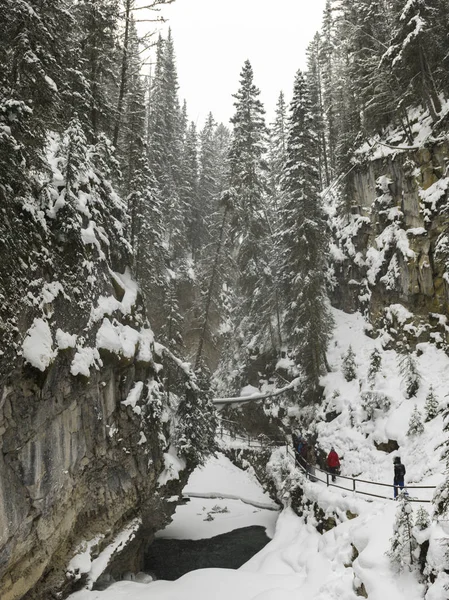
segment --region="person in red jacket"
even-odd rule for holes
[[[329,471],[332,475],[332,481],[335,482],[336,480],[336,475],[339,471],[340,463],[338,455],[335,450],[333,446],[327,458],[327,464]]]

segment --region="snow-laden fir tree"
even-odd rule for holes
[[[413,512],[411,504],[405,494],[403,492],[398,496],[400,505],[397,511],[395,521],[393,527],[393,536],[390,540],[390,549],[387,553],[395,569],[399,572],[407,568],[411,570],[416,562],[415,554],[418,544],[413,533]]]
[[[270,127],[269,134],[268,160],[269,170],[269,184],[270,194],[269,203],[272,204],[272,213],[277,221],[280,216],[280,209],[283,203],[283,189],[281,183],[285,168],[287,157],[287,135],[288,131],[287,122],[287,107],[283,92],[281,92],[279,96],[275,111],[275,118]]]
[[[430,526],[430,518],[429,514],[425,508],[421,506],[419,506],[419,507],[416,514],[415,522],[415,526],[418,530],[422,531],[426,529]]]
[[[369,384],[372,389],[375,385],[376,379],[376,375],[381,371],[382,363],[382,358],[379,351],[376,347],[372,352],[370,356],[370,361],[367,375]]]
[[[408,399],[416,395],[419,389],[421,378],[416,362],[410,353],[406,353],[399,358],[399,368],[402,379],[402,383],[405,389],[405,394]]]
[[[272,324],[274,311],[272,306],[273,272],[270,267],[270,257],[273,253],[271,245],[272,241],[269,220],[267,216],[267,167],[265,159],[267,131],[264,120],[264,108],[259,98],[260,92],[254,83],[253,71],[250,62],[246,61],[240,74],[240,87],[234,96],[235,113],[231,120],[233,126],[229,155],[229,175],[228,188],[225,192],[227,206],[232,206],[229,231],[230,247],[228,251],[235,256],[236,304],[234,314],[236,329],[235,341],[237,362],[242,371],[255,356],[265,351],[272,340]]]
[[[181,455],[185,457],[193,467],[203,464],[206,458],[217,450],[216,431],[218,422],[215,409],[212,400],[212,393],[210,385],[210,374],[206,366],[202,362],[195,372],[195,378],[190,377],[185,384],[185,392],[179,403],[177,413],[176,444]]]
[[[201,212],[201,207],[199,203],[198,188],[198,148],[196,126],[192,121],[186,131],[181,164],[182,178],[180,185],[180,198],[185,216],[185,222],[186,246],[190,251],[194,260],[197,256],[201,249],[203,222],[203,216]]]
[[[409,0],[405,2],[392,2],[394,22],[393,38],[389,47],[385,53],[383,59],[391,68],[401,84],[405,94],[411,96],[416,94],[416,97],[423,100],[433,120],[437,121],[437,115],[441,110],[440,91],[432,66],[434,62],[433,58],[437,48],[435,43],[437,38],[432,33],[432,27],[438,27],[438,14],[437,7],[439,0]]]
[[[413,436],[421,434],[424,432],[424,426],[422,420],[422,416],[418,409],[415,403],[414,409],[412,413],[410,418],[409,423],[407,434],[409,436]]]
[[[148,156],[150,165],[161,195],[164,206],[164,217],[167,236],[166,242],[171,258],[177,258],[184,257],[185,216],[181,202],[181,196],[180,189],[182,181],[182,152],[184,131],[183,126],[183,119],[178,97],[178,82],[173,39],[170,31],[166,40],[159,38],[157,45],[155,72],[152,81],[149,98],[148,135]]]
[[[349,345],[347,352],[343,355],[342,360],[342,372],[347,382],[351,381],[357,378],[357,366],[355,360],[355,354],[353,350],[351,345]]]
[[[443,424],[444,422],[443,430],[448,437],[444,443],[444,449],[441,457],[444,458],[446,467],[445,470],[445,479],[443,483],[438,486],[435,492],[433,500],[436,515],[447,518],[449,515],[449,406],[447,406],[443,414]],[[449,543],[447,546],[449,553]]]
[[[433,419],[438,415],[439,411],[439,400],[435,393],[432,385],[430,385],[428,394],[427,394],[424,408],[425,416],[425,423]]]
[[[282,229],[280,233],[281,255],[281,273],[285,304],[284,319],[285,340],[292,349],[293,356],[302,373],[304,386],[304,399],[307,403],[319,400],[319,379],[326,367],[326,353],[333,323],[329,308],[326,287],[326,276],[328,249],[327,225],[320,195],[318,161],[319,145],[310,105],[311,99],[303,73],[299,70],[295,79],[293,97],[290,108],[287,148],[287,162],[283,182],[286,198],[282,213]]]
[[[429,546],[429,541],[426,536],[420,537],[420,533],[428,529],[431,523],[429,514],[425,508],[420,505],[416,513],[415,524],[415,530],[417,530],[417,535],[415,535],[419,546],[419,552],[415,552],[418,555],[417,560],[420,572],[422,574],[426,573],[426,565]]]

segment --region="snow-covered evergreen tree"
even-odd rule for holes
[[[203,217],[199,200],[198,187],[198,144],[196,126],[192,121],[187,129],[184,143],[181,168],[182,172],[182,182],[180,186],[180,199],[182,203],[182,209],[185,215],[185,223],[187,247],[189,248],[194,259],[196,258],[201,250],[203,234]]]
[[[225,192],[226,205],[232,208],[230,219],[230,243],[229,252],[234,254],[236,270],[236,308],[234,312],[235,324],[238,331],[235,337],[240,355],[239,362],[242,369],[257,355],[265,350],[272,342],[272,330],[273,308],[271,303],[273,282],[273,274],[269,265],[271,250],[270,225],[266,210],[267,170],[265,159],[267,133],[264,120],[264,109],[259,98],[260,92],[253,82],[253,72],[250,62],[246,61],[241,72],[239,89],[235,95],[235,113],[231,121],[234,127],[232,134],[229,155],[229,173],[228,188]]]
[[[189,378],[185,385],[185,392],[178,405],[177,414],[176,444],[179,449],[181,455],[187,459],[192,467],[203,464],[206,458],[217,450],[216,431],[218,422],[215,409],[212,400],[212,392],[210,386],[210,374],[206,366],[202,364],[195,371],[195,379]]]
[[[347,352],[343,355],[342,360],[342,372],[345,378],[348,382],[356,379],[357,375],[357,366],[355,360],[355,354],[353,350],[351,345],[349,345]]]
[[[439,93],[432,67],[434,63],[432,59],[436,50],[435,38],[432,34],[431,29],[436,23],[438,12],[435,8],[439,1],[409,0],[405,3],[399,2],[392,3],[395,26],[391,43],[383,58],[395,73],[402,84],[404,92],[410,95],[415,93],[418,101],[422,100],[428,109],[432,118],[435,122],[441,109]]]
[[[325,369],[327,346],[332,328],[332,319],[328,306],[326,287],[326,273],[328,249],[327,225],[319,193],[318,150],[318,141],[310,105],[310,96],[303,73],[299,70],[296,76],[290,110],[286,168],[283,182],[286,198],[282,214],[281,251],[281,273],[285,302],[284,320],[285,340],[292,349],[293,355],[304,377],[304,400],[317,402],[319,396],[319,378]]]
[[[410,436],[418,435],[424,432],[424,426],[422,420],[422,416],[418,409],[415,403],[414,409],[412,413],[409,421],[409,425],[407,435]]]
[[[420,386],[421,377],[414,359],[410,353],[405,353],[399,359],[399,368],[405,390],[405,394],[408,399],[416,395]]]
[[[430,522],[431,523],[429,514],[426,509],[422,506],[419,506],[418,510],[417,510],[415,522],[415,526],[418,530],[422,531],[426,529],[430,526]]]
[[[415,537],[413,533],[413,512],[411,504],[405,494],[401,493],[399,496],[399,501],[400,505],[397,511],[395,522],[393,528],[393,536],[390,541],[391,544],[389,552],[387,553],[395,569],[399,572],[407,568],[411,570],[416,561],[414,553],[418,545]]]
[[[430,385],[428,394],[427,394],[424,408],[425,414],[425,422],[428,422],[433,419],[438,415],[439,411],[439,400],[435,393],[432,385]]]
[[[269,204],[273,206],[273,215],[277,222],[281,214],[279,209],[283,206],[283,189],[281,183],[283,176],[287,159],[287,134],[288,130],[287,123],[287,108],[283,92],[281,92],[277,102],[274,122],[270,125],[270,130],[268,154],[269,176],[269,185],[270,193]]]
[[[369,384],[371,389],[375,387],[376,375],[381,371],[382,363],[382,358],[379,351],[376,347],[372,352],[370,356],[370,361],[367,375]]]

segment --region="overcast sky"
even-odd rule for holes
[[[175,43],[181,100],[186,99],[190,119],[202,126],[206,115],[211,111],[216,120],[227,124],[234,111],[232,95],[238,90],[240,73],[245,60],[249,58],[254,72],[254,82],[261,91],[261,98],[267,113],[267,121],[271,123],[279,93],[282,89],[290,101],[294,77],[298,68],[306,68],[305,49],[320,26],[325,0],[177,0],[172,4],[163,8],[162,13],[169,21]]]

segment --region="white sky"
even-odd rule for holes
[[[174,38],[180,88],[179,93],[181,101],[186,98],[189,117],[201,126],[207,113],[211,110],[216,120],[227,124],[234,111],[232,95],[238,90],[240,72],[245,60],[250,59],[254,72],[254,81],[261,91],[261,97],[267,113],[267,121],[271,122],[279,93],[282,89],[289,100],[297,68],[306,68],[305,49],[320,26],[325,0],[178,0],[172,4],[163,8],[161,13],[168,19]]]

